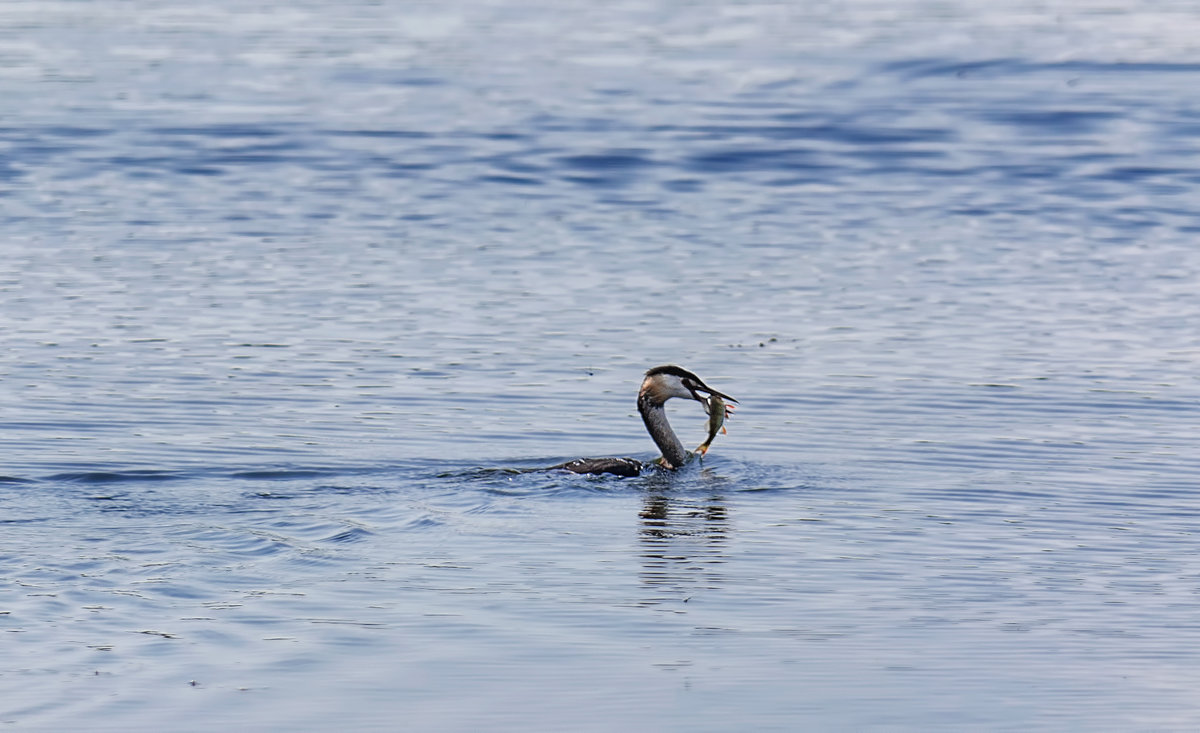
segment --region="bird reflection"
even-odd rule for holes
[[[724,549],[729,529],[728,511],[722,496],[713,494],[703,498],[671,496],[663,493],[654,493],[646,495],[640,514],[640,536],[642,567],[640,578],[650,594],[641,605],[658,605],[670,602],[686,602],[699,591],[718,587],[722,581],[720,566],[724,561]]]

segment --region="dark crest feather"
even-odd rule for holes
[[[704,384],[695,374],[676,365],[661,365],[653,368],[647,371],[645,376],[650,377],[662,374],[666,374],[689,379],[699,384]]]

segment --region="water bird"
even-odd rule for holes
[[[666,401],[675,397],[691,399],[707,405],[713,396],[728,402],[738,403],[736,399],[710,388],[694,373],[675,365],[663,365],[652,368],[646,372],[637,396],[637,406],[648,433],[662,453],[660,458],[648,464],[632,458],[607,457],[601,458],[581,458],[551,467],[584,474],[596,474],[609,473],[621,476],[636,476],[646,467],[654,465],[673,470],[683,465],[691,455],[684,447],[668,422],[665,409]]]

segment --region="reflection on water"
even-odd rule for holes
[[[701,499],[651,491],[645,496],[639,516],[641,520],[639,534],[642,565],[639,577],[651,594],[643,601],[643,605],[655,605],[668,601],[688,601],[696,591],[720,587],[724,550],[730,529],[728,509],[722,496],[716,493]]]

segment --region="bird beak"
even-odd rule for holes
[[[714,390],[709,390],[711,395],[719,397],[726,402],[730,402],[738,404],[738,400],[727,395],[723,393],[718,392]]]
[[[693,399],[704,402],[707,398],[700,396],[698,392],[705,392],[712,396],[718,397],[727,402],[731,402],[737,404],[737,400],[723,393],[716,391],[701,382],[696,388],[692,390]]]

